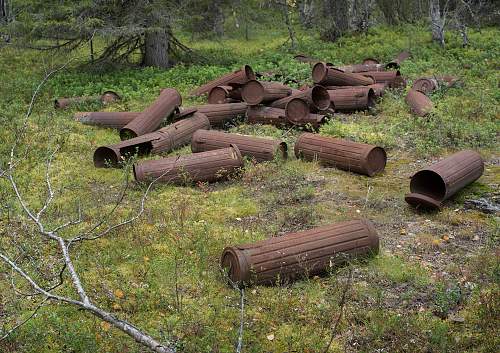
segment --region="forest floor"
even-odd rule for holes
[[[306,33],[300,34],[298,51],[337,64],[359,63],[366,56],[388,61],[402,50],[411,50],[413,57],[402,64],[400,71],[410,82],[420,76],[448,74],[460,77],[462,84],[432,94],[436,109],[429,118],[412,117],[403,99],[408,88],[387,92],[373,112],[334,116],[319,133],[380,145],[386,149],[389,158],[384,172],[371,178],[294,159],[293,143],[300,131],[248,125],[238,120],[228,127],[230,131],[283,138],[289,143],[289,158],[256,165],[248,162],[240,178],[217,184],[180,187],[157,184],[149,194],[144,215],[138,221],[95,242],[85,243],[76,248],[76,265],[93,300],[156,337],[176,343],[179,352],[234,352],[240,321],[239,292],[228,286],[219,269],[219,257],[225,246],[254,241],[333,222],[363,217],[373,221],[381,241],[379,255],[334,270],[327,276],[307,278],[282,286],[256,286],[245,290],[243,352],[320,352],[325,349],[340,311],[340,302],[347,284],[347,300],[329,352],[498,352],[500,341],[500,260],[498,214],[484,213],[468,201],[482,199],[498,205],[500,174],[498,147],[500,89],[500,29],[487,29],[470,33],[470,48],[461,48],[459,38],[450,34],[446,50],[432,44],[427,29],[411,26],[394,29],[374,28],[366,35],[349,36],[332,45]],[[281,32],[268,31],[249,41],[234,38],[216,42],[205,40],[186,43],[197,51],[196,64],[176,66],[168,71],[150,68],[124,67],[99,71],[77,65],[86,51],[69,55],[22,51],[7,47],[0,49],[0,162],[4,168],[16,128],[20,126],[34,89],[47,69],[76,55],[80,56],[48,82],[37,102],[19,157],[16,174],[24,197],[36,209],[45,195],[45,159],[57,144],[61,146],[53,162],[51,177],[57,196],[46,217],[50,225],[72,218],[79,203],[84,213],[84,226],[93,223],[114,206],[130,170],[93,168],[92,156],[96,147],[120,141],[116,131],[81,125],[72,118],[77,110],[141,111],[155,99],[161,87],[174,87],[184,96],[184,106],[202,103],[204,98],[187,98],[189,90],[245,63],[260,71],[273,71],[286,83],[298,86],[310,82],[310,65],[296,62],[283,44],[287,37]],[[141,352],[145,349],[94,317],[66,305],[48,305],[0,345],[1,352]],[[441,212],[417,213],[405,203],[404,196],[409,190],[409,177],[416,171],[460,149],[478,150],[485,162],[484,176],[446,202]],[[37,234],[25,218],[6,181],[0,181],[0,248],[11,252],[13,234]],[[7,268],[0,264],[0,320],[5,317],[6,328],[13,326],[12,314],[21,311],[26,319],[37,301],[21,301],[12,294]],[[108,89],[119,92],[124,99],[104,108],[92,104],[61,111],[52,108],[55,97],[99,94]],[[131,181],[115,219],[122,220],[136,211],[146,186]],[[69,284],[57,290],[62,294],[72,293]],[[26,246],[36,259],[45,255]],[[188,146],[169,155],[190,153]]]

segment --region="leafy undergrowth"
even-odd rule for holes
[[[293,143],[299,132],[237,123],[231,131],[284,138],[289,144],[289,159],[254,165],[249,161],[241,178],[213,185],[179,187],[156,185],[148,198],[146,212],[140,220],[100,240],[79,245],[76,265],[95,302],[164,340],[174,342],[181,352],[233,352],[239,325],[239,294],[226,284],[219,270],[219,256],[226,245],[244,243],[332,222],[364,217],[373,220],[381,240],[381,253],[374,258],[338,269],[328,276],[305,279],[283,287],[256,287],[247,289],[243,343],[245,352],[321,352],[330,338],[330,330],[338,314],[343,288],[351,271],[352,279],[345,311],[329,351],[334,352],[495,352],[498,346],[500,261],[498,250],[498,218],[463,206],[468,198],[491,198],[500,185],[497,149],[498,145],[498,57],[500,32],[494,28],[470,33],[471,47],[462,49],[457,38],[449,36],[446,51],[432,45],[426,29],[404,26],[398,30],[372,29],[367,36],[346,37],[334,45],[321,42],[314,36],[302,33],[299,51],[339,64],[359,62],[365,57],[376,57],[385,62],[409,46],[414,58],[404,62],[400,70],[409,82],[422,75],[449,74],[461,77],[461,85],[432,95],[437,110],[426,120],[411,116],[404,102],[405,90],[387,93],[372,113],[336,116],[321,129],[321,133],[385,146],[389,157],[386,171],[371,178],[296,160],[293,155]],[[273,71],[286,81],[297,86],[310,80],[310,66],[293,61],[292,55],[280,46],[287,39],[282,33],[268,33],[251,42],[228,40],[221,43],[203,42],[189,43],[207,57],[205,65],[179,65],[168,71],[125,67],[113,71],[95,72],[73,65],[53,77],[40,95],[22,148],[16,174],[23,194],[33,208],[38,208],[45,193],[44,176],[46,155],[57,145],[61,145],[51,172],[56,198],[46,217],[51,225],[72,218],[79,204],[85,213],[84,226],[93,223],[113,207],[128,172],[93,168],[92,157],[95,147],[120,140],[115,131],[80,125],[71,118],[74,111],[101,109],[99,105],[85,105],[61,112],[53,109],[52,102],[55,97],[96,94],[109,89],[119,92],[123,100],[102,109],[140,111],[153,101],[162,87],[176,87],[185,98],[185,107],[204,100],[187,98],[189,89],[247,62],[257,71]],[[7,352],[140,352],[144,350],[126,336],[86,314],[64,305],[41,308],[37,316],[0,345],[0,350]],[[438,213],[416,213],[403,202],[411,174],[439,158],[462,148],[475,148],[487,161],[483,177],[461,192]],[[45,68],[62,62],[66,56],[54,57],[6,48],[1,52],[0,151],[2,167],[6,163],[10,145],[34,89]],[[1,235],[35,231],[20,215],[20,207],[5,180],[0,180],[0,249],[8,245]],[[0,318],[22,311],[24,319],[34,304],[14,298],[4,267],[0,267]],[[136,210],[145,187],[131,181],[127,195],[114,217],[124,219]],[[52,249],[41,247],[34,254],[40,256]],[[69,287],[60,288],[62,294],[72,293]],[[187,147],[171,155],[189,151]]]

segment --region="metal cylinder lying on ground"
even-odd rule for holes
[[[247,105],[244,101],[240,103],[211,104],[200,105],[193,107],[199,112],[205,114],[208,118],[210,122],[211,126],[222,126],[226,122],[230,120],[245,115],[247,109]]]
[[[97,148],[94,154],[93,159],[95,167],[116,167],[120,166],[120,162],[135,154],[143,155],[167,152],[190,143],[193,134],[200,129],[210,129],[210,124],[207,117],[203,114],[194,112],[193,116],[176,122],[157,131],[124,141],[114,145],[104,146]]]
[[[357,86],[326,86],[325,89],[330,90],[346,89],[369,88],[373,89],[376,98],[381,97],[382,97],[387,86],[383,83],[377,83],[370,85],[361,87]]]
[[[383,148],[368,144],[354,142],[348,140],[332,138],[310,133],[303,133],[298,138],[295,144],[295,154],[297,158],[302,158],[308,161],[313,161],[317,160],[321,165],[335,167],[339,169],[350,171],[371,176],[383,171],[385,167],[387,158],[385,150]]]
[[[481,157],[476,151],[466,150],[454,154],[441,161],[419,171],[412,176],[410,184],[410,193],[405,196],[405,201],[415,207],[428,208],[439,208],[444,200],[448,199],[463,188],[476,180],[483,174],[484,168],[484,163]]]
[[[365,87],[352,87],[354,88],[344,89],[328,90],[329,95],[334,109],[337,111],[348,111],[365,110],[371,108],[375,106],[375,93],[373,89]]]
[[[293,125],[300,126],[304,126],[310,124],[313,128],[317,128],[326,121],[326,116],[323,114],[311,114],[309,104],[304,99],[300,98],[294,98],[288,102],[285,109],[286,121]]]
[[[405,96],[405,101],[409,106],[412,113],[418,116],[423,117],[429,114],[432,110],[434,106],[432,101],[423,93],[414,89],[410,89],[406,97]]]
[[[226,270],[231,281],[240,285],[267,284],[278,284],[304,277],[323,273],[332,267],[352,260],[357,257],[366,256],[379,252],[379,239],[375,229],[370,221],[363,219],[341,222],[314,228],[310,230],[293,233],[289,233],[279,237],[275,237],[254,243],[228,247],[224,249],[221,258],[221,267]]]
[[[281,126],[286,124],[286,113],[284,109],[270,107],[260,106],[249,106],[246,112],[247,120],[248,124],[267,124],[277,126]]]
[[[126,125],[138,116],[141,112],[76,112],[74,115],[75,120],[81,122],[82,124],[89,125],[104,127],[109,128],[120,129]]]
[[[191,148],[193,153],[203,152],[218,149],[235,145],[237,146],[242,156],[254,159],[258,162],[274,160],[273,159],[278,156],[282,158],[287,158],[287,143],[276,139],[271,139],[252,136],[248,136],[218,131],[198,130],[192,136]]]
[[[407,84],[404,79],[401,75],[399,69],[394,71],[387,71],[379,72],[377,71],[363,72],[362,75],[373,79],[375,83],[382,83],[391,88],[399,88],[403,87]]]
[[[361,73],[373,71],[385,71],[385,66],[381,64],[352,64],[354,65],[349,65],[343,66],[336,68],[346,73]]]
[[[193,154],[146,161],[134,164],[133,168],[134,176],[137,181],[152,181],[158,178],[158,182],[170,183],[180,185],[192,182],[213,182],[226,179],[238,169],[243,166],[243,160],[240,152],[237,146],[232,146],[227,148]]]
[[[244,84],[250,80],[255,80],[255,73],[249,65],[242,66],[242,68],[231,73],[229,73],[215,80],[209,82],[192,91],[190,94],[192,96],[198,96],[210,92],[211,89],[218,86],[226,86],[235,85],[239,86]]]
[[[315,84],[319,84],[325,86],[331,85],[344,86],[363,86],[373,84],[373,79],[364,76],[359,74],[353,73],[346,73],[342,71],[328,66],[325,63],[321,62],[314,65],[312,71],[312,78]]]
[[[323,87],[318,85],[311,88],[301,91],[295,92],[289,96],[275,101],[270,104],[271,107],[280,108],[284,109],[289,101],[295,98],[300,98],[306,101],[309,105],[311,111],[320,111],[328,109],[330,105],[330,99],[327,90]]]
[[[386,64],[386,68],[400,69],[399,68],[401,63],[409,58],[410,58],[411,54],[407,51],[402,51],[397,55],[395,59]]]
[[[139,136],[156,130],[161,125],[162,121],[174,112],[182,103],[182,99],[177,90],[171,88],[161,89],[159,97],[139,115],[132,121],[120,130],[120,138],[123,140]]]
[[[241,92],[242,99],[249,105],[257,105],[263,103],[269,102],[286,97],[292,94],[292,89],[282,84],[275,82],[264,82],[253,80],[251,80],[244,85]]]
[[[237,88],[230,86],[217,86],[210,90],[207,100],[209,104],[215,104],[232,103],[241,101],[241,88]]]

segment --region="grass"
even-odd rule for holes
[[[462,207],[466,198],[490,198],[500,183],[498,161],[499,94],[498,89],[499,29],[486,29],[470,33],[471,47],[463,49],[457,37],[449,36],[446,51],[431,44],[427,29],[410,26],[391,29],[382,27],[371,29],[366,36],[349,36],[334,44],[319,42],[316,34],[301,33],[298,51],[339,64],[355,63],[369,56],[387,61],[401,50],[410,47],[414,58],[404,62],[400,70],[410,83],[421,75],[448,74],[460,76],[463,85],[433,94],[436,110],[428,119],[414,118],[404,104],[404,91],[389,92],[379,103],[375,113],[334,117],[319,133],[382,145],[390,156],[384,173],[370,178],[295,160],[292,145],[299,131],[281,130],[273,127],[236,124],[231,131],[282,138],[289,143],[290,160],[248,165],[241,178],[220,184],[191,187],[156,186],[149,195],[145,215],[136,223],[77,249],[76,265],[95,302],[157,337],[174,342],[181,352],[233,352],[239,324],[238,293],[227,286],[218,269],[219,255],[226,245],[249,242],[338,221],[366,216],[374,222],[381,240],[381,253],[375,258],[350,265],[354,275],[344,315],[330,352],[353,352],[494,352],[498,342],[499,294],[498,217]],[[282,45],[287,35],[276,30],[257,34],[248,42],[233,38],[221,42],[203,41],[188,43],[207,59],[204,64],[180,65],[168,71],[127,67],[103,72],[77,66],[79,59],[49,81],[39,98],[22,149],[16,175],[25,198],[33,208],[40,207],[44,194],[44,162],[49,150],[60,144],[51,175],[57,196],[45,219],[51,225],[71,218],[79,203],[85,213],[85,226],[100,218],[118,197],[128,172],[93,168],[91,156],[95,147],[120,140],[115,131],[80,125],[71,118],[75,110],[141,110],[153,101],[162,87],[175,87],[183,94],[185,107],[204,101],[186,97],[193,87],[248,62],[257,71],[272,70],[297,86],[310,80],[310,66],[296,62]],[[310,278],[281,287],[257,287],[246,290],[244,352],[319,352],[326,346],[348,273],[344,266],[328,276]],[[1,352],[143,352],[142,348],[121,333],[64,304],[42,308],[36,317],[0,344]],[[443,156],[464,148],[478,149],[487,164],[483,177],[448,202],[440,213],[415,213],[403,200],[410,174]],[[67,59],[5,47],[0,53],[0,125],[0,163],[5,166],[11,142],[34,89],[44,70]],[[13,234],[36,234],[24,217],[5,180],[0,180],[0,248],[14,252]],[[85,105],[66,111],[54,111],[52,104],[54,97],[97,94],[107,89],[116,90],[124,99],[108,107]],[[10,328],[16,317],[27,317],[35,304],[13,297],[5,266],[0,268],[0,309]],[[136,210],[145,186],[132,183],[115,219],[124,219]],[[52,250],[33,237],[33,245],[24,249],[36,259]],[[71,293],[70,287],[61,287],[60,294]],[[189,152],[187,147],[171,155]],[[465,319],[462,323],[452,320],[457,317]]]

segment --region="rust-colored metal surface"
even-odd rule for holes
[[[257,162],[268,161],[272,160],[276,157],[287,158],[287,144],[280,140],[222,132],[218,131],[198,130],[192,136],[191,148],[193,153],[198,153],[228,147],[232,145],[236,145],[240,151],[242,155],[256,160]]]
[[[430,113],[434,106],[431,100],[423,93],[417,90],[411,89],[405,98],[406,103],[408,104],[412,113],[418,116],[423,117]]]
[[[320,60],[310,57],[309,57],[304,54],[298,54],[294,56],[294,59],[300,62],[313,64],[319,62],[317,61],[321,61]]]
[[[483,174],[484,168],[484,163],[481,157],[476,151],[466,150],[454,154],[441,161],[419,171],[412,176],[410,184],[410,189],[411,193],[405,196],[405,201],[417,208],[440,208],[443,201],[451,197],[460,190],[476,180]]]
[[[370,88],[374,90],[375,96],[376,97],[382,97],[387,86],[383,83],[378,83],[376,84],[369,85],[367,86],[363,86],[363,88]],[[328,90],[347,89],[352,89],[361,88],[358,86],[327,86],[324,88]]]
[[[208,118],[210,122],[211,126],[222,126],[226,122],[232,119],[234,119],[240,116],[245,116],[247,108],[247,104],[243,102],[238,103],[212,104],[200,105],[195,107],[199,112],[205,114]]]
[[[384,65],[380,64],[352,64],[354,65],[349,65],[336,68],[347,73],[358,73],[374,71],[384,71],[386,70]]]
[[[191,182],[213,182],[226,179],[238,169],[243,166],[243,160],[240,152],[237,146],[232,146],[227,148],[181,156],[172,157],[156,160],[144,161],[133,165],[134,176],[137,181],[150,181],[161,178],[157,181],[174,184],[185,184]]]
[[[249,65],[245,65],[245,66],[238,70],[227,74],[215,80],[209,82],[192,91],[190,94],[192,96],[199,96],[209,92],[212,88],[220,86],[242,85],[251,80],[255,80],[255,73]]]
[[[364,87],[353,87],[344,89],[328,90],[333,107],[337,111],[348,111],[365,110],[371,108],[375,106],[375,93],[372,88]]]
[[[300,98],[306,101],[309,105],[311,111],[320,111],[328,109],[330,105],[330,98],[328,93],[326,89],[322,86],[317,85],[312,88],[307,89],[302,91],[295,91],[292,95],[275,101],[270,104],[271,107],[280,108],[284,109],[289,101],[296,98]]]
[[[193,134],[200,129],[210,129],[210,123],[207,117],[201,113],[194,113],[193,116],[176,122],[157,131],[126,140],[114,145],[104,146],[97,148],[94,154],[93,159],[95,167],[119,167],[121,161],[135,154],[142,155],[153,154],[170,151],[190,143]]]
[[[377,253],[379,248],[379,238],[373,225],[369,220],[362,219],[336,223],[311,229],[307,231],[289,233],[279,237],[275,237],[253,243],[227,247],[223,251],[221,258],[221,267],[227,271],[229,277],[232,281],[241,285],[268,284],[280,284],[303,277],[323,273],[333,266],[350,261],[355,257],[366,256]]]
[[[335,167],[339,169],[350,171],[371,176],[381,172],[385,169],[387,157],[384,149],[373,145],[355,142],[347,140],[321,136],[317,134],[307,133],[303,133],[298,138],[295,144],[295,154],[297,158],[302,158],[308,161],[313,161],[317,160],[322,165]]]
[[[314,82],[321,85],[326,86],[332,85],[343,86],[363,86],[373,84],[373,79],[364,76],[359,74],[353,73],[346,73],[337,69],[328,67],[325,63],[321,62],[314,65],[312,71],[312,77]]]
[[[99,126],[109,128],[120,129],[126,125],[138,116],[141,112],[76,112],[74,115],[75,120],[87,125]]]
[[[260,106],[249,106],[246,112],[247,120],[248,124],[265,124],[277,126],[281,126],[286,124],[286,113],[284,109],[270,107]]]
[[[412,84],[412,89],[419,91],[427,95],[433,91],[439,88],[444,86],[449,87],[456,85],[459,80],[457,77],[446,75],[448,76],[424,77],[420,78],[414,81],[413,86]]]
[[[362,75],[369,77],[373,79],[375,83],[382,83],[391,88],[401,88],[406,86],[406,83],[404,79],[401,75],[399,70],[394,71],[382,71],[384,72],[377,71],[363,72]]]
[[[305,126],[309,124],[314,128],[317,129],[321,124],[325,123],[327,118],[324,114],[311,114],[309,104],[304,99],[298,98],[294,98],[287,103],[285,110],[285,114],[287,122],[293,125],[300,126]]]
[[[292,90],[288,87],[279,83],[273,82],[262,82],[254,80],[251,80],[244,85],[241,92],[242,99],[249,105],[257,105],[263,103],[269,102],[286,97],[292,94]]]
[[[227,86],[217,86],[210,90],[208,97],[208,104],[215,104],[232,103],[241,101],[241,88],[237,87]]]
[[[120,138],[123,140],[139,136],[154,131],[159,127],[163,120],[173,113],[182,103],[182,99],[177,90],[170,88],[162,89],[158,98],[138,116],[132,121],[120,130]]]
[[[72,105],[87,103],[100,101],[103,104],[107,104],[121,99],[119,95],[115,92],[111,91],[105,91],[102,95],[90,96],[63,98],[56,99],[54,102],[54,107],[57,109],[65,109]]]
[[[375,64],[379,64],[379,61],[376,59],[368,57],[369,58],[365,58],[362,62],[362,64],[367,65]]]
[[[394,59],[390,62],[386,64],[386,68],[390,68],[397,69],[399,68],[401,63],[409,58],[410,58],[411,54],[407,51],[403,51],[397,55],[395,59]]]

